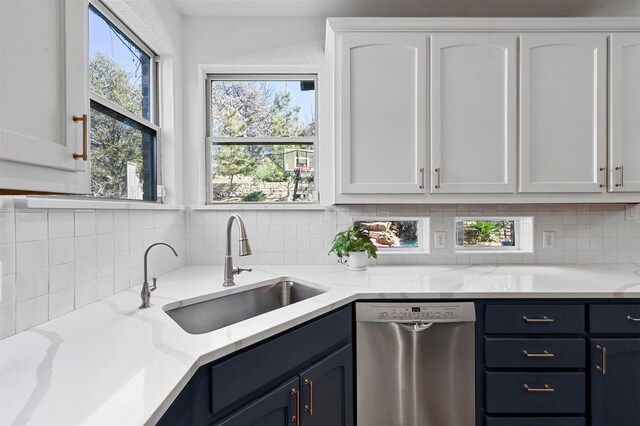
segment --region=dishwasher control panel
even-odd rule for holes
[[[356,303],[356,320],[370,322],[450,322],[471,321],[475,321],[475,313],[474,304],[469,302],[461,303]]]

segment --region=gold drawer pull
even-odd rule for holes
[[[291,417],[291,422],[296,424],[296,426],[300,426],[300,392],[295,388],[291,388],[291,395],[295,396],[296,398],[296,414]]]
[[[531,388],[526,384],[524,384],[524,389],[529,392],[555,392],[555,389],[550,387],[548,384],[545,384],[543,388]]]
[[[633,317],[629,315],[626,316],[626,317],[629,321],[640,322],[640,317],[636,318]]]
[[[554,322],[554,319],[547,317],[549,316],[544,316],[541,318],[529,318],[526,316],[521,317],[527,322]]]
[[[525,350],[524,349],[523,354],[527,357],[553,357],[556,355],[545,350],[541,353],[529,353]]]
[[[83,161],[87,161],[88,143],[88,117],[86,113],[81,115],[73,115],[72,118],[74,122],[82,121],[83,125],[83,153],[73,153],[73,158],[77,160],[78,159],[82,159]]]
[[[305,411],[309,412],[309,415],[313,415],[313,383],[310,379],[305,379],[303,383],[309,386],[309,404],[304,406]]]
[[[602,351],[602,365],[596,365],[595,368],[600,371],[604,375],[606,375],[607,369],[606,363],[607,351],[606,347],[600,345],[596,345],[596,349]]]

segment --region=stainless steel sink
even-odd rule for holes
[[[225,295],[183,306],[167,309],[166,313],[187,332],[193,334],[203,334],[279,308],[287,306],[323,293],[326,291],[290,280],[281,280],[274,283],[269,283],[265,285],[231,294]]]

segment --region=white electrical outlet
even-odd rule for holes
[[[446,233],[443,231],[438,231],[434,232],[434,248],[438,249],[442,249],[446,248]]]
[[[627,204],[625,208],[625,220],[627,221],[640,222],[640,204]]]
[[[555,232],[551,231],[544,231],[543,234],[543,248],[546,249],[553,249],[555,246]]]

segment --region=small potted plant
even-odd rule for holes
[[[357,227],[351,225],[347,230],[337,233],[333,240],[332,247],[328,254],[332,252],[336,254],[340,263],[347,263],[347,269],[352,270],[361,271],[366,269],[367,258],[377,258],[377,247],[365,233]]]

